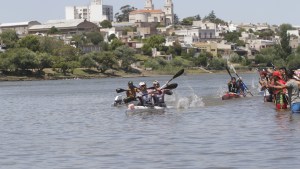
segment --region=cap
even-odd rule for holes
[[[147,84],[145,82],[141,82],[140,81],[139,86],[143,86]]]
[[[155,81],[153,81],[154,86],[155,85],[159,85],[159,83],[156,79]]]
[[[133,85],[133,83],[134,82],[130,81],[129,80],[128,85]]]

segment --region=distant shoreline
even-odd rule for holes
[[[119,72],[112,74],[107,74],[87,75],[82,76],[78,75],[73,75],[75,74],[64,76],[48,76],[38,77],[18,76],[3,76],[5,75],[0,76],[0,82],[11,81],[34,81],[55,80],[69,80],[88,79],[92,79],[113,78],[129,78],[148,77],[167,76],[171,76],[174,74],[165,73],[161,73],[153,71],[144,71],[138,74],[132,73],[119,73]],[[212,73],[208,73],[201,70],[194,70],[189,69],[185,70],[185,75],[193,75],[214,74],[227,74],[226,70],[221,70],[223,71],[217,70],[211,70]],[[251,74],[256,72],[252,71],[238,70],[239,75],[240,74],[247,74]],[[236,75],[233,73],[232,71],[232,75]]]

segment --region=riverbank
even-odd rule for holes
[[[65,74],[55,72],[51,69],[45,69],[44,72],[45,74],[42,76],[32,76],[34,75],[29,76],[23,75],[25,76],[3,75],[3,73],[0,77],[0,81],[27,81],[48,80],[67,80],[88,79],[109,78],[132,78],[141,77],[162,76],[168,76],[173,75],[179,70],[174,70],[174,72],[159,71],[149,70],[141,70],[138,72],[132,73],[128,73],[121,70],[109,70],[104,73],[102,73],[96,70],[86,69],[75,69],[73,73],[74,74],[69,74],[63,75]],[[190,69],[185,69],[185,74],[188,75],[192,75],[212,73],[212,74],[216,73],[217,74],[227,74],[227,70],[207,70],[199,68],[195,69],[196,68],[192,68]],[[244,70],[238,70],[238,73],[255,73],[255,71],[253,71],[242,69]]]

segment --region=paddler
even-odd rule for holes
[[[140,105],[143,106],[148,105],[146,104],[150,105],[148,104],[152,105],[151,100],[151,95],[149,95],[149,90],[148,92],[147,86],[145,82],[140,82],[139,85],[139,96],[136,97],[138,97],[140,101]]]
[[[288,102],[287,98],[285,94],[286,94],[286,89],[280,88],[275,88],[274,86],[278,86],[285,85],[286,83],[283,79],[281,73],[279,71],[275,71],[274,70],[273,75],[274,83],[273,81],[274,92],[275,103],[276,107],[278,110],[283,109],[287,109],[287,106]]]
[[[170,95],[172,94],[172,91],[170,90],[165,89],[161,89],[159,81],[155,80],[154,82],[153,80],[153,88],[154,88],[151,92],[152,97],[155,105],[160,106],[165,106],[164,100],[164,96],[166,93]]]
[[[228,89],[229,93],[234,93],[235,95],[238,91],[238,87],[236,82],[236,78],[234,77],[232,77],[228,84]]]
[[[123,99],[124,103],[128,103],[132,101],[135,101],[136,99],[136,95],[138,91],[139,91],[137,87],[134,86],[132,81],[129,81],[128,84],[128,90],[126,91],[126,95],[127,97]]]
[[[288,90],[288,94],[289,98],[290,106],[292,113],[300,113],[300,99],[299,92],[300,80],[298,76],[294,74],[294,71],[288,71],[287,76],[288,81],[287,82],[286,84],[281,84],[274,86],[273,87],[277,89],[282,89],[280,90],[287,88]]]

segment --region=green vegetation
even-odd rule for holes
[[[154,35],[142,40],[144,44],[142,48],[137,50],[131,48],[125,44],[113,34],[108,37],[109,42],[105,42],[103,37],[100,32],[88,32],[78,35],[74,35],[71,40],[71,45],[65,43],[61,40],[50,35],[59,32],[54,26],[48,33],[48,36],[41,36],[29,35],[20,39],[15,31],[9,30],[5,31],[0,34],[0,39],[6,46],[6,52],[0,53],[0,68],[2,75],[11,76],[23,76],[39,78],[51,77],[55,78],[80,76],[85,77],[120,76],[126,74],[144,74],[146,69],[150,69],[154,72],[159,73],[174,73],[174,70],[185,68],[193,71],[200,67],[206,68],[210,70],[223,70],[227,65],[227,60],[217,57],[213,57],[212,53],[207,52],[196,48],[182,48],[181,44],[177,39],[172,46],[165,46],[166,40],[164,35]],[[293,51],[289,45],[290,37],[286,32],[293,27],[288,24],[284,24],[280,26],[278,31],[266,30],[254,33],[264,39],[268,39],[275,35],[279,35],[281,40],[279,44],[269,48],[262,49],[260,53],[256,55],[253,61],[249,60],[246,56],[240,56],[232,53],[229,61],[245,67],[257,65],[262,66],[272,63],[277,67],[284,66],[291,68],[296,68],[300,67],[300,46],[297,50]],[[225,40],[241,46],[246,44],[239,40],[242,29],[238,32],[228,32],[223,35]],[[221,23],[213,11],[203,19],[217,23]],[[100,52],[96,52],[84,53],[82,48],[87,46],[100,47]],[[200,15],[195,15],[197,16],[185,18],[183,22],[187,25],[191,24],[193,20],[201,20]],[[160,52],[160,56],[152,57],[153,48]],[[127,27],[123,33],[125,34],[129,31],[135,31],[136,27]],[[111,27],[111,23],[103,20],[102,27]],[[123,10],[127,11],[134,8],[126,5]]]

